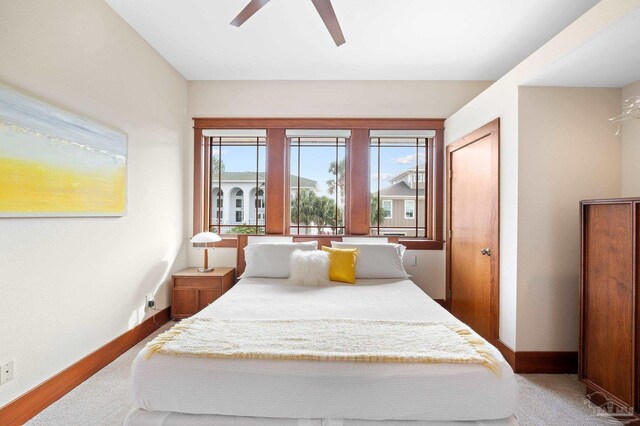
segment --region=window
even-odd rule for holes
[[[286,134],[290,148],[290,230],[291,234],[344,234],[344,213],[346,190],[345,168],[346,146],[350,132],[341,131],[305,130],[288,130]]]
[[[416,200],[405,200],[404,203],[404,213],[405,219],[414,219],[415,201]]]
[[[402,243],[413,249],[443,249],[443,244],[444,164],[443,119],[260,118],[195,118],[194,123],[194,168],[193,227],[194,233],[207,229],[226,235],[242,233],[353,235],[398,235]],[[235,239],[230,236],[218,245],[233,246]]]
[[[382,212],[382,217],[385,219],[392,219],[393,215],[393,201],[391,200],[382,200],[381,208]]]
[[[433,137],[434,131],[404,131],[400,130],[378,131],[371,130],[370,134],[371,206],[371,235],[404,235],[410,237],[431,237],[431,229],[428,229],[432,214],[429,209],[432,194],[429,180],[432,173],[428,166],[432,161]],[[404,204],[404,215],[392,215],[392,207],[394,200]],[[382,202],[378,203],[379,198]]]
[[[212,212],[213,217],[217,220],[222,219],[223,215],[223,207],[224,195],[223,191],[218,188],[213,188],[211,200],[212,199],[215,206]]]
[[[236,209],[242,209],[243,207],[243,198],[244,194],[242,190],[241,189],[237,189],[237,190],[235,193],[235,205]]]
[[[258,209],[263,209],[265,208],[264,195],[264,190],[260,189],[258,192],[255,202],[255,207]]]
[[[264,195],[264,189],[258,189],[257,192],[254,188],[252,196],[249,198],[254,199],[255,208],[257,213],[256,216],[257,220],[256,224],[261,226],[265,226],[265,207],[266,207]]]
[[[243,220],[244,222],[244,213],[243,209],[244,203],[243,196],[244,198],[244,190],[237,188],[233,188],[235,189],[231,191],[234,193],[235,205],[235,220],[236,224],[244,225]]]
[[[208,130],[205,139],[208,155],[205,159],[210,173],[208,187],[212,188],[209,200],[210,212],[209,229],[220,234],[264,233],[266,189],[265,185],[266,151],[266,130]]]

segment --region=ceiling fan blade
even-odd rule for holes
[[[311,0],[319,14],[337,46],[339,46],[345,43],[345,39],[330,0]]]
[[[251,0],[247,5],[235,18],[230,24],[234,26],[239,27],[265,5],[270,1],[268,0]]]

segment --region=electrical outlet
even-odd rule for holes
[[[411,265],[413,266],[417,266],[417,256],[415,255],[413,255],[411,261]]]
[[[9,381],[13,379],[14,375],[14,362],[13,360],[9,362],[0,366],[0,385],[4,384]]]
[[[145,298],[145,310],[149,308],[151,308],[155,307],[155,301],[154,294],[152,293],[148,293]]]

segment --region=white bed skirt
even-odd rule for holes
[[[298,419],[227,416],[200,414],[189,414],[170,412],[147,411],[142,409],[134,409],[127,415],[124,425],[129,426],[436,426],[440,425],[445,426],[517,426],[518,423],[514,416],[508,418],[495,420],[459,422],[435,421],[404,421],[382,420],[334,419]]]

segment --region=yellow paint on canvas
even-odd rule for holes
[[[126,165],[115,166],[109,171],[91,173],[61,168],[42,163],[8,158],[0,158],[0,213],[84,214],[124,214],[126,199]]]

